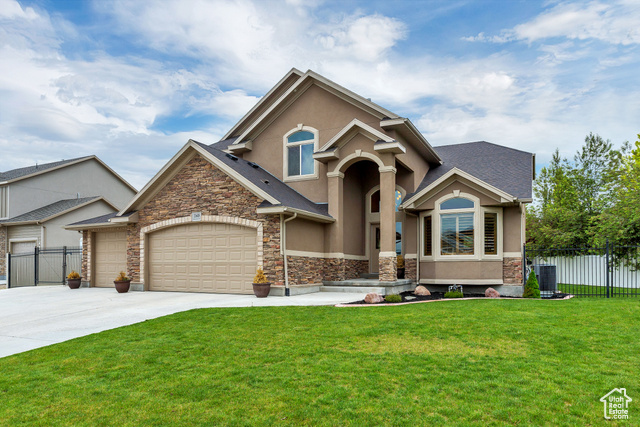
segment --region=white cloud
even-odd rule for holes
[[[565,3],[558,4],[530,21],[502,31],[500,35],[487,36],[482,32],[476,36],[464,37],[465,41],[486,41],[500,43],[516,40],[523,40],[529,42],[557,37],[563,37],[568,39],[579,40],[595,39],[614,44],[627,45],[640,43],[640,4],[634,0],[620,0],[604,3],[598,1]]]

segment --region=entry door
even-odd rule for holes
[[[380,224],[372,224],[370,231],[371,235],[370,236],[370,273],[379,273],[379,264],[380,242]]]

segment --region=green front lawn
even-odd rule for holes
[[[625,387],[632,400],[629,425],[640,423],[640,305],[637,299],[574,299],[566,301],[516,300],[468,300],[368,308],[295,307],[208,309],[190,311],[0,359],[0,425],[314,425],[605,425],[601,397],[615,387]],[[613,421],[606,425],[626,424]]]
[[[593,286],[578,284],[572,284],[558,283],[558,289],[560,292],[572,294],[579,296],[585,296],[606,297],[606,286]],[[635,297],[640,296],[640,288],[610,286],[609,291],[609,298],[630,297]]]

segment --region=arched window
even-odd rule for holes
[[[302,126],[302,130],[294,131],[285,136],[285,145],[284,149],[285,157],[285,178],[307,177],[315,175],[315,163],[313,156],[317,139],[316,134],[309,130],[305,130]]]
[[[371,194],[370,201],[370,213],[380,213],[380,191],[378,190]],[[395,190],[395,211],[397,212],[399,211],[399,207],[402,202],[403,198],[403,193],[399,190]]]

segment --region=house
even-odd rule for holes
[[[272,294],[292,294],[318,290],[323,283],[350,280],[369,272],[388,284],[397,280],[397,255],[404,255],[406,278],[433,288],[454,284],[498,287],[502,294],[522,294],[522,245],[524,241],[525,204],[531,202],[534,155],[482,141],[434,148],[411,122],[310,70],[305,73],[292,69],[218,142],[209,145],[190,140],[118,214],[72,224],[68,228],[83,231],[85,277],[100,287],[99,271],[112,276],[125,267],[138,289],[151,290],[236,293],[251,293],[251,281],[257,267],[262,267],[272,284]],[[114,242],[110,250],[98,244],[109,236]],[[107,265],[105,259],[120,259],[120,265]]]
[[[99,159],[95,155],[20,168],[0,173],[0,283],[4,284],[7,270],[6,253],[16,253],[33,252],[35,247],[46,248],[81,245],[81,236],[76,232],[67,230],[63,227],[69,223],[117,211],[125,206],[136,193],[135,189]]]

